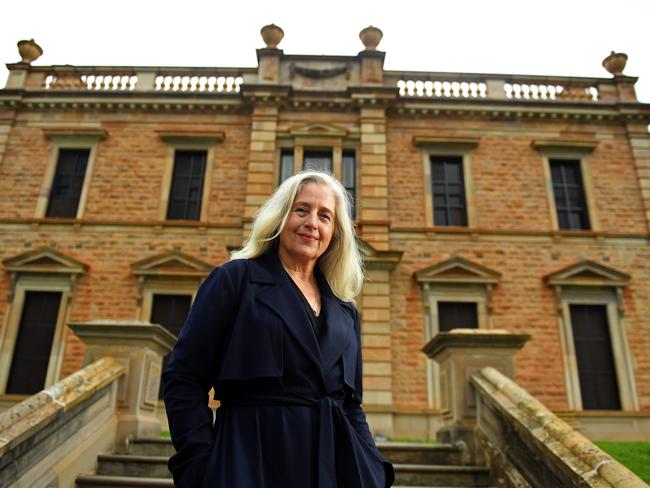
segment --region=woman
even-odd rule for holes
[[[393,485],[393,467],[379,454],[369,430],[361,404],[362,387],[360,326],[357,312],[351,300],[361,289],[363,278],[361,261],[354,237],[346,191],[332,176],[317,172],[303,172],[286,180],[260,209],[244,248],[234,253],[230,261],[214,269],[201,286],[163,377],[165,385],[165,401],[173,443],[177,451],[168,464],[177,487],[260,488],[381,488]],[[221,403],[214,422],[206,400],[211,386]]]

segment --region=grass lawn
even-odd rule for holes
[[[608,454],[624,465],[647,483],[650,483],[650,442],[620,442],[596,441],[595,444]]]

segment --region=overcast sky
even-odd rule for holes
[[[32,0],[28,2],[6,1],[0,10],[3,20],[0,30],[0,62],[18,62],[16,41],[33,37],[45,51],[35,65],[58,64],[132,66],[256,66],[255,49],[264,46],[258,31],[264,25],[272,22],[284,28],[285,37],[280,46],[286,54],[322,54],[355,55],[362,47],[357,35],[361,29],[371,24],[382,29],[385,35],[378,49],[386,51],[385,69],[400,70],[533,74],[610,77],[600,63],[613,50],[627,53],[629,58],[625,74],[640,77],[636,86],[639,100],[650,104],[650,0],[582,0],[512,1],[508,0],[384,1],[327,0],[318,2],[306,0],[226,1],[111,0],[100,2],[89,0]],[[4,86],[8,70],[1,67],[0,86]]]

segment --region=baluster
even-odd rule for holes
[[[408,80],[406,83],[406,94],[410,97],[412,97],[414,95],[415,91],[415,81],[411,80]]]
[[[551,93],[551,98],[552,100],[556,100],[558,96],[562,93],[563,89],[563,87],[559,85],[551,85],[550,84],[549,89]]]
[[[424,93],[425,96],[430,97],[433,95],[433,84],[430,80],[426,80],[423,85]]]
[[[45,90],[50,89],[51,84],[52,84],[55,79],[56,78],[52,75],[48,75],[45,79],[44,84]]]
[[[181,76],[177,75],[172,78],[172,90],[174,91],[178,91],[181,81]]]
[[[236,92],[239,92],[243,83],[243,77],[239,76],[238,75],[235,79],[235,88]]]
[[[587,90],[591,97],[592,102],[593,101],[597,101],[598,99],[598,91],[596,87],[592,86],[587,89]]]
[[[468,98],[469,96],[469,84],[466,82],[460,82],[459,87],[461,96],[465,98]]]
[[[205,90],[207,78],[206,76],[199,76],[201,77],[197,77],[197,87],[199,92],[204,92]]]
[[[400,97],[405,95],[405,84],[404,80],[398,80],[397,85]]]
[[[136,75],[132,75],[129,79],[129,90],[135,90],[135,88],[137,85],[138,80],[138,76]]]
[[[420,97],[423,96],[423,88],[424,84],[423,81],[419,80],[418,79],[415,83],[415,94]]]
[[[531,98],[535,99],[535,100],[539,99],[539,85],[530,85],[530,90]]]
[[[207,91],[210,92],[214,92],[216,89],[215,84],[216,86],[216,81],[217,81],[215,76],[209,76],[207,80]]]

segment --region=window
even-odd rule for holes
[[[303,157],[303,168],[306,170],[313,170],[331,173],[332,171],[332,151],[322,150],[305,150]]]
[[[107,131],[100,128],[53,128],[42,131],[44,135],[50,142],[50,149],[43,176],[41,187],[34,214],[34,218],[75,218],[79,219],[83,218],[95,160],[100,143],[107,135]]]
[[[478,320],[477,303],[471,302],[448,302],[438,301],[438,324],[440,332],[447,332],[453,329],[460,328],[478,328]]]
[[[25,297],[6,387],[5,392],[9,394],[35,394],[45,387],[47,374],[62,294],[57,292],[26,291]]]
[[[350,210],[352,219],[356,219],[356,160],[354,151],[344,151],[342,159],[342,169],[341,182],[348,193],[350,197]]]
[[[541,154],[549,208],[551,225],[553,230],[587,230],[600,231],[600,226],[593,195],[590,173],[589,157],[597,146],[597,142],[589,140],[579,141],[555,140],[534,140],[531,146]]]
[[[46,213],[46,217],[62,217],[75,218],[77,215],[79,203],[85,177],[88,162],[90,154],[90,149],[60,149],[55,173],[49,198],[48,207]]]
[[[356,158],[355,151],[347,149],[343,150],[338,146],[330,150],[326,149],[311,149],[300,146],[294,149],[286,148],[280,151],[278,178],[280,184],[300,169],[323,171],[332,174],[339,179],[350,196],[351,209],[351,216],[354,220],[356,216]]]
[[[159,221],[168,220],[180,220],[206,222],[208,215],[214,162],[217,156],[218,145],[225,139],[225,133],[218,131],[200,131],[190,130],[168,131],[158,131],[159,136],[163,142],[167,144],[167,156],[165,160],[162,176],[158,217]]]
[[[602,305],[584,305],[573,304],[569,306],[574,343],[583,409],[612,410],[620,410],[621,406],[612,349],[606,306]]]
[[[294,174],[294,157],[293,150],[289,149],[284,149],[281,151],[280,162],[280,177],[279,179],[281,183],[288,178]]]
[[[479,145],[480,139],[415,136],[413,140],[414,144],[420,148],[422,154],[424,191],[424,211],[427,226],[456,226],[471,227],[475,225],[475,212],[472,198],[471,153]]]
[[[168,220],[198,220],[200,219],[207,151],[176,150],[174,164],[167,216]]]
[[[50,386],[59,379],[65,348],[65,327],[76,281],[88,270],[85,264],[48,247],[42,247],[2,260],[5,271],[9,274],[8,299],[4,326],[0,333],[0,394],[28,395]]]
[[[467,213],[465,195],[462,157],[456,156],[431,156],[431,168],[433,197],[434,225],[445,226],[467,226]]]
[[[554,289],[560,329],[560,346],[563,358],[568,407],[576,411],[587,410],[638,410],[639,404],[635,384],[627,333],[628,329],[624,312],[623,289],[629,284],[630,276],[622,272],[588,260],[583,260],[547,275],[544,280]]]
[[[580,164],[579,160],[552,159],[549,161],[551,172],[554,199],[557,215],[558,225],[560,229],[577,229],[588,230],[590,226],[582,179]]]
[[[192,295],[154,294],[152,298],[151,316],[150,323],[159,324],[163,326],[173,334],[178,336],[189,312],[192,300]],[[169,358],[169,354],[163,358],[162,371],[166,369]],[[161,381],[159,393],[159,399],[162,399],[163,386]]]
[[[487,329],[492,327],[492,289],[500,281],[500,273],[458,256],[417,271],[415,277],[421,289],[424,308],[425,308],[423,341],[427,343],[440,332],[446,332],[455,328],[468,328]],[[443,408],[439,366],[432,360],[428,360],[426,364],[428,405],[432,408]]]

